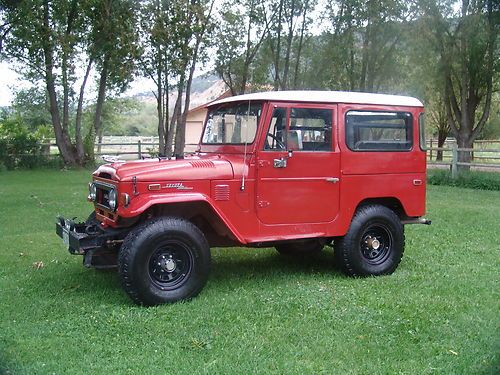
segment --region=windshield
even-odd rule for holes
[[[207,121],[202,139],[202,144],[237,144],[252,143],[255,138],[258,123],[260,118],[262,105],[261,103],[255,103],[245,102],[247,103],[234,104],[220,108],[210,110],[208,114]]]

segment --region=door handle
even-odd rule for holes
[[[283,158],[278,159],[274,159],[274,168],[285,168],[287,165],[287,159],[282,157]]]
[[[341,180],[337,177],[330,177],[325,179],[327,180],[325,181],[329,182],[334,183],[334,184],[340,181]]]

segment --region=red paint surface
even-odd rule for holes
[[[371,198],[394,198],[400,201],[407,216],[414,217],[424,216],[425,210],[426,156],[419,146],[418,118],[423,107],[401,107],[374,105],[274,103],[265,103],[254,143],[247,146],[245,159],[243,145],[201,145],[197,155],[181,160],[150,160],[101,166],[94,174],[96,180],[100,173],[108,173],[118,188],[119,193],[128,193],[131,198],[129,207],[119,207],[116,213],[118,217],[129,218],[139,215],[154,205],[185,202],[206,202],[222,220],[237,240],[243,244],[301,238],[342,236],[346,233],[356,208],[361,201]],[[319,152],[294,151],[290,157],[287,151],[264,151],[265,138],[273,107],[277,105],[287,107],[309,107],[330,109],[333,113],[332,138],[332,150]],[[413,149],[409,151],[391,152],[354,152],[348,149],[345,143],[344,120],[346,111],[359,110],[406,111],[413,115]],[[287,158],[287,168],[274,168],[273,161],[280,158]],[[109,226],[117,226],[117,222],[99,214],[99,219]],[[153,183],[162,185],[159,191],[150,191],[147,186]],[[132,179],[136,177],[136,194],[134,195]],[[412,183],[415,179],[423,181],[421,185]],[[338,178],[339,182],[333,183],[327,179]],[[243,175],[245,179],[244,190],[241,190]],[[176,188],[182,183],[183,191]]]

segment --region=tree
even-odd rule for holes
[[[106,87],[110,79],[118,87],[124,87],[130,78],[129,61],[122,52],[129,49],[121,46],[130,46],[134,39],[129,27],[133,14],[132,2],[127,2],[112,0],[52,0],[34,0],[18,2],[4,0],[0,5],[3,25],[0,29],[2,37],[2,57],[16,63],[21,74],[36,85],[43,81],[47,95],[48,106],[59,152],[66,165],[83,165],[86,161],[81,125],[85,90],[92,67],[97,67],[100,77],[98,101],[102,109],[105,91],[101,87]],[[99,104],[96,108],[96,124],[100,123]],[[80,83],[80,71],[84,71],[83,78]],[[106,11],[117,8],[121,11]]]
[[[177,87],[177,97],[174,109],[174,117],[176,124],[174,155],[183,155],[185,143],[185,127],[190,104],[191,87],[196,65],[203,56],[204,50],[207,46],[210,40],[208,33],[213,29],[212,20],[212,12],[214,8],[215,0],[191,0],[190,3],[182,4],[178,4],[177,12],[178,16],[176,23],[180,38],[180,51],[177,68],[179,75]],[[183,91],[184,93],[184,102],[182,105]]]
[[[450,132],[450,128],[446,113],[445,103],[443,97],[439,91],[431,96],[427,104],[426,109],[426,113],[427,119],[429,119],[430,125],[433,129],[433,133],[437,133],[438,148],[443,148],[446,140]],[[443,157],[443,150],[437,150],[436,160],[441,161]]]
[[[309,15],[314,9],[315,5],[315,1],[307,0],[279,0],[278,8],[278,12],[269,34],[267,44],[273,58],[273,85],[275,90],[285,90],[291,87],[295,88],[297,86],[301,55],[305,36],[309,25],[312,21]],[[295,57],[294,67],[292,67],[292,58]]]
[[[24,124],[32,131],[36,131],[38,127],[51,124],[51,119],[49,111],[47,110],[48,104],[46,92],[43,88],[37,87],[32,87],[25,89],[19,89],[16,93],[12,104],[12,108],[15,114],[19,116]]]
[[[101,115],[101,126],[103,135],[129,135],[130,129],[122,125],[131,116],[136,115],[140,108],[140,104],[133,98],[112,98],[105,101],[103,104]],[[83,125],[88,128],[93,128],[94,124],[96,110],[95,109],[96,103],[95,103],[86,107],[83,114]]]
[[[197,62],[203,61],[205,48],[208,44],[209,35],[213,28],[212,14],[215,2],[211,0],[151,0],[144,3],[141,19],[142,39],[145,49],[141,59],[141,72],[154,81],[156,87],[154,94],[156,99],[158,119],[158,133],[160,141],[160,153],[169,157],[174,153],[179,155],[183,153],[185,138],[185,125],[189,106],[191,85]],[[175,87],[177,94],[172,114],[170,110],[170,95]],[[175,150],[171,150],[175,139]]]
[[[251,68],[263,43],[268,35],[271,26],[278,12],[272,1],[245,0],[240,3],[229,0],[223,4],[220,26],[217,32],[217,49],[215,69],[217,73],[224,81],[233,95],[244,93],[251,76]]]
[[[370,0],[366,2],[358,0],[330,0],[327,7],[331,21],[330,40],[326,48],[330,53],[330,65],[332,69],[329,86],[338,89],[357,91],[375,92],[380,91],[384,84],[387,86],[389,82],[398,80],[398,71],[401,67],[396,58],[403,34],[402,28],[405,24],[414,18],[415,12],[410,3],[399,0]]]
[[[94,63],[99,75],[98,84],[98,94],[95,107],[93,126],[96,135],[101,143],[103,132],[102,120],[103,108],[107,93],[111,92],[120,93],[125,90],[132,78],[140,51],[138,43],[137,15],[138,11],[136,2],[132,0],[94,0],[90,5],[89,17],[91,24],[88,49],[89,63]]]
[[[499,4],[492,0],[471,2],[463,0],[457,14],[454,11],[455,1],[431,2],[423,2],[422,7],[431,31],[428,36],[432,46],[440,56],[440,67],[444,82],[444,89],[443,93],[448,123],[452,133],[456,137],[459,148],[472,148],[474,140],[480,135],[489,117],[493,92],[498,88],[494,86],[494,77],[498,77],[499,67],[498,49],[496,45],[498,30],[498,24]],[[469,163],[471,159],[471,154],[468,150],[458,154],[458,160],[462,163]],[[459,169],[468,169],[471,167],[462,165]]]
[[[27,78],[34,82],[43,81],[47,92],[49,107],[56,140],[61,156],[66,164],[74,165],[83,163],[79,156],[80,152],[83,148],[81,133],[76,129],[77,137],[73,146],[69,130],[69,109],[72,92],[72,86],[75,82],[74,70],[77,53],[78,42],[84,29],[84,16],[78,11],[80,3],[76,0],[70,2],[64,1],[33,0],[13,3],[2,3],[2,15],[9,26],[8,32],[4,34],[3,43],[3,51],[4,56],[19,63],[21,73]],[[58,85],[62,92],[61,98],[58,97]]]
[[[178,54],[177,43],[174,42],[176,34],[176,26],[174,20],[174,16],[170,9],[171,4],[171,0],[152,0],[144,2],[141,12],[141,17],[142,43],[144,46],[144,52],[140,58],[142,74],[153,81],[156,87],[154,94],[157,105],[159,148],[159,154],[170,156],[172,153],[172,147],[174,132],[174,122],[170,121],[170,103],[169,98],[171,91],[171,81],[175,75],[174,68],[174,64]]]

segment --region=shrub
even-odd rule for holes
[[[0,162],[6,169],[27,168],[33,168],[43,165],[47,163],[48,156],[42,156],[40,153],[39,138],[34,134],[30,133],[19,118],[9,118],[0,123]]]
[[[481,172],[477,171],[463,172],[459,173],[456,179],[453,179],[450,172],[446,170],[433,170],[428,172],[428,183],[432,185],[443,185],[460,187],[484,190],[489,190],[500,191],[500,173],[492,172]]]

